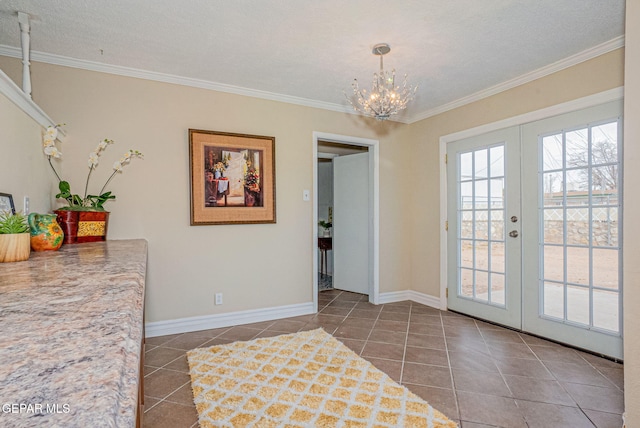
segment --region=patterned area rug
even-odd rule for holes
[[[456,424],[404,387],[400,385],[323,330],[317,330],[191,350],[187,354],[190,370],[192,389],[201,427],[422,427],[441,427],[454,428]]]

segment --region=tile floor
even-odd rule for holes
[[[622,427],[623,395],[623,365],[611,361],[453,313],[440,311],[414,302],[401,302],[376,306],[368,303],[366,296],[334,290],[319,293],[319,314],[240,326],[151,338],[147,339],[145,362],[145,404],[144,427],[161,428],[198,427],[197,415],[192,399],[185,351],[189,349],[322,327],[356,352],[428,402],[465,428],[498,427],[581,427],[618,428]]]

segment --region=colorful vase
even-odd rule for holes
[[[56,214],[43,214],[31,213],[28,217],[28,221],[30,228],[30,238],[32,251],[40,251],[57,250],[61,247],[64,238],[64,234],[56,219]]]

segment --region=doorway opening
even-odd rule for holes
[[[318,291],[324,289],[338,289],[357,292],[368,295],[371,303],[378,304],[379,258],[378,244],[379,240],[378,165],[378,141],[356,137],[314,132],[313,137],[313,226],[312,241],[314,246],[313,257],[313,301],[316,312]]]

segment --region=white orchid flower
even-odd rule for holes
[[[93,168],[98,165],[99,156],[98,152],[91,152],[89,156],[88,163],[89,168]]]
[[[53,157],[56,158],[60,158],[62,154],[55,146],[49,146],[45,147],[44,152],[47,156]]]
[[[113,165],[113,169],[118,172],[121,172],[122,170],[123,165],[122,164],[120,161],[116,161]]]
[[[54,146],[55,144],[55,140],[53,139],[49,139],[46,135],[45,138],[43,140],[43,147],[47,147]]]
[[[100,141],[96,150],[96,151],[98,154],[106,149],[108,145],[113,143],[113,140],[107,139],[103,139],[105,140]]]
[[[58,134],[58,128],[53,126],[49,126],[46,131],[45,134],[45,138],[48,139],[54,140],[57,138]]]

